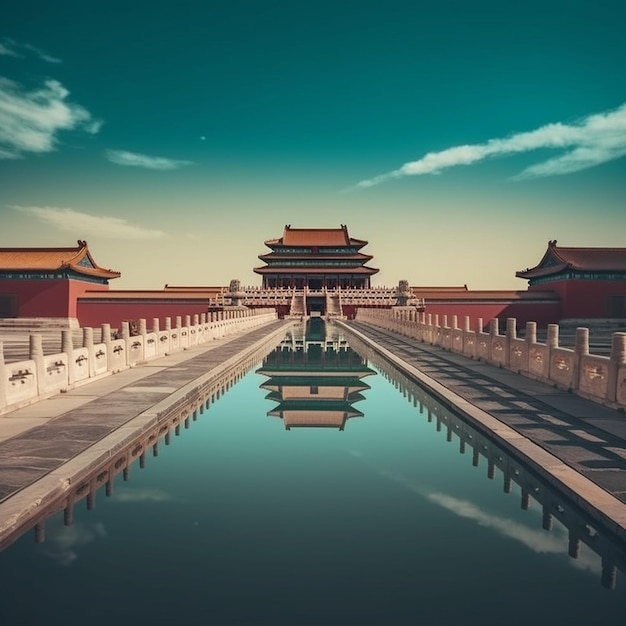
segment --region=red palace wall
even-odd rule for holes
[[[612,308],[612,296],[619,296],[626,297],[626,281],[608,280],[581,280],[570,280],[556,281],[530,287],[529,291],[537,291],[548,290],[556,292],[560,297],[562,304],[562,311],[561,315],[562,319],[573,318],[601,318],[622,317]]]
[[[148,329],[152,328],[152,318],[159,318],[159,323],[161,330],[165,325],[165,318],[170,316],[172,325],[175,325],[175,316],[181,316],[184,324],[184,316],[207,313],[208,305],[206,301],[190,302],[157,301],[143,302],[136,302],[117,300],[106,302],[91,302],[79,301],[77,317],[81,326],[92,327],[98,327],[104,323],[110,323],[112,328],[119,328],[124,320],[146,319]]]
[[[70,280],[69,317],[74,317],[78,318],[78,304],[77,299],[87,291],[93,292],[94,291],[98,291],[109,292],[109,286],[99,284]]]
[[[69,281],[49,280],[0,280],[0,293],[17,297],[16,317],[69,317]]]
[[[108,285],[100,285],[81,281],[52,279],[48,280],[0,280],[0,293],[8,295],[15,295],[17,299],[17,317],[77,317],[76,308],[76,299],[87,290],[101,289],[108,290]]]

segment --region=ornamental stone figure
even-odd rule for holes
[[[241,306],[241,302],[245,294],[241,292],[240,279],[231,279],[229,286],[229,294],[231,301],[231,306]]]
[[[408,302],[412,297],[412,294],[410,290],[409,285],[407,280],[400,280],[396,292],[397,302],[397,306],[407,306]]]

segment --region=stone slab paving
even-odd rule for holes
[[[72,459],[186,385],[201,377],[285,325],[280,321],[244,333],[199,346],[120,372],[71,391],[0,416],[0,503]]]
[[[348,327],[354,328],[405,361],[426,374],[478,408],[495,417],[550,453],[622,502],[626,504],[626,414],[586,399],[503,369],[388,331],[358,322],[349,322]]]

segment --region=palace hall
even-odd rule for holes
[[[166,284],[162,290],[127,290],[111,289],[108,282],[121,276],[120,272],[105,268],[97,263],[83,240],[71,247],[0,248],[0,321],[6,325],[12,319],[55,318],[64,324],[96,327],[106,322],[116,328],[124,320],[176,318],[240,306],[251,308],[273,307],[280,316],[305,317],[316,315],[352,319],[359,308],[389,308],[399,305],[401,294],[409,298],[408,304],[435,316],[470,317],[473,326],[482,320],[515,318],[520,326],[532,320],[541,327],[564,320],[607,319],[622,323],[626,317],[626,248],[601,248],[560,246],[550,240],[542,259],[515,275],[527,283],[522,290],[470,290],[466,285],[450,286],[406,285],[406,293],[400,291],[401,279],[393,288],[371,285],[372,277],[380,271],[368,265],[373,257],[361,251],[369,241],[351,237],[345,224],[335,228],[296,228],[286,225],[281,237],[263,242],[271,250],[257,257],[265,264],[252,270],[262,278],[262,286],[240,287],[235,292],[225,285],[181,286]],[[428,279],[428,261],[416,250],[414,259],[407,259],[407,273],[415,270],[410,264],[419,264],[420,271]]]
[[[262,288],[288,288],[318,290],[325,289],[370,289],[370,277],[380,270],[364,265],[374,257],[359,251],[369,242],[350,237],[346,225],[336,228],[322,229],[296,228],[286,225],[282,237],[265,241],[265,245],[272,251],[258,256],[265,266],[254,268],[254,272],[262,276]]]

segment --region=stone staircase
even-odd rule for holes
[[[335,293],[326,293],[326,317],[342,317],[341,296]]]
[[[306,316],[306,298],[304,294],[296,292],[292,297],[290,308],[289,317],[296,318],[301,318]]]

